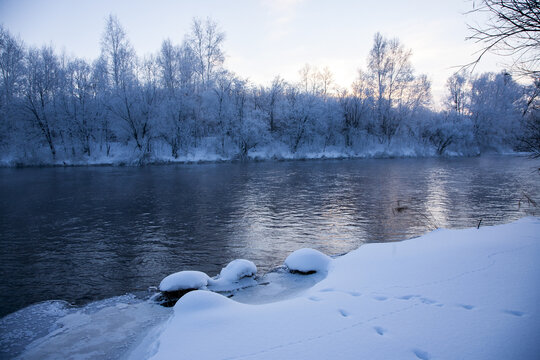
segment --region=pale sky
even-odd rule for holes
[[[99,55],[100,41],[106,18],[110,13],[117,15],[138,55],[158,52],[163,39],[169,38],[179,45],[190,28],[193,17],[215,19],[226,34],[225,47],[227,68],[256,83],[266,85],[278,74],[290,82],[298,80],[298,71],[307,63],[321,67],[328,66],[333,73],[336,82],[343,87],[348,87],[356,77],[358,68],[365,68],[368,54],[372,44],[374,34],[379,31],[385,36],[399,38],[404,45],[412,50],[412,62],[417,74],[426,73],[430,79],[435,100],[439,101],[444,94],[446,78],[454,72],[457,66],[471,62],[480,46],[464,40],[467,34],[466,22],[483,21],[476,16],[463,14],[474,6],[470,0],[394,0],[378,1],[332,0],[176,0],[124,0],[91,0],[86,1],[64,0],[0,0],[0,21],[14,34],[20,36],[27,45],[39,46],[51,43],[58,52],[93,59]],[[508,59],[489,56],[477,67],[477,71],[501,71]]]

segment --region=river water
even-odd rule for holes
[[[43,300],[63,300],[77,305],[121,295],[144,293],[169,273],[190,269],[201,270],[212,276],[231,260],[241,258],[252,260],[262,273],[280,265],[289,253],[301,247],[311,247],[332,255],[345,253],[366,243],[396,241],[417,236],[436,228],[458,228],[505,223],[536,212],[526,197],[538,200],[540,185],[537,161],[517,156],[486,156],[473,158],[439,159],[397,159],[230,163],[133,167],[91,167],[0,169],[0,317]]]

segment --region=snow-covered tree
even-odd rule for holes
[[[396,134],[401,123],[410,112],[420,106],[424,106],[430,101],[430,84],[425,76],[416,77],[410,62],[411,51],[405,48],[398,39],[387,39],[377,32],[374,37],[374,42],[368,58],[368,70],[366,78],[374,98],[375,111],[381,140],[391,141],[392,137]]]
[[[448,109],[453,111],[459,115],[463,115],[468,105],[467,103],[469,91],[468,86],[468,77],[466,73],[462,71],[454,74],[447,79],[446,85],[448,93],[448,96],[445,103]]]
[[[116,90],[122,89],[127,86],[132,80],[133,82],[136,54],[128,39],[124,29],[116,16],[110,15],[107,20],[105,30],[102,35],[101,46],[101,57],[103,60],[111,86]]]
[[[40,139],[46,143],[50,151],[53,161],[56,160],[57,152],[57,134],[60,130],[57,103],[60,92],[59,84],[63,75],[61,72],[59,61],[52,48],[46,46],[39,49],[33,48],[29,50],[26,59],[26,68],[24,88],[24,98],[23,107],[26,113],[27,118],[40,135]],[[31,139],[33,133],[27,132],[27,136]]]
[[[0,25],[0,120],[0,146],[6,146],[9,138],[15,135],[17,125],[14,120],[17,106],[14,102],[21,93],[24,71],[24,47],[22,41],[14,37],[4,26]]]
[[[65,69],[65,80],[63,89],[60,99],[60,110],[63,115],[64,121],[64,125],[69,135],[79,144],[82,154],[91,155],[92,148],[92,144],[95,139],[95,134],[99,126],[98,122],[100,113],[98,109],[100,105],[97,101],[95,86],[93,82],[91,65],[82,59],[74,59],[69,61]],[[71,153],[76,153],[73,149]]]
[[[165,39],[156,53],[138,57],[118,19],[111,15],[107,19],[102,37],[100,56],[93,61],[57,55],[51,46],[28,49],[5,28],[0,26],[0,144],[3,156],[20,161],[54,162],[65,161],[83,162],[93,157],[122,155],[127,161],[145,161],[166,157],[178,158],[205,151],[226,158],[247,158],[253,152],[268,151],[268,157],[284,151],[295,157],[329,150],[352,154],[368,150],[370,146],[395,151],[404,146],[421,154],[476,154],[482,151],[499,151],[517,148],[534,151],[537,140],[539,85],[525,86],[517,83],[507,73],[471,75],[458,72],[447,80],[446,110],[437,112],[430,108],[430,83],[426,75],[415,75],[411,62],[411,52],[396,39],[388,39],[377,33],[368,60],[367,70],[360,70],[349,89],[336,89],[330,69],[306,65],[300,71],[299,81],[289,83],[278,75],[267,87],[251,83],[226,68],[223,48],[224,34],[213,20],[194,20],[190,32],[179,45]]]
[[[224,53],[222,49],[223,42],[225,38],[225,34],[219,28],[217,23],[209,18],[204,21],[198,19],[194,19],[192,25],[191,32],[187,37],[187,43],[191,50],[196,60],[194,64],[194,69],[198,76],[202,90],[206,90],[211,84],[211,82],[219,71],[225,60]]]
[[[472,120],[474,128],[473,129],[476,140],[481,149],[486,150],[496,150],[502,147],[512,148],[511,144],[515,142],[516,132],[519,127],[525,104],[523,88],[517,84],[509,73],[503,71],[500,73],[486,73],[479,76],[472,80],[471,88],[470,103],[468,111]]]

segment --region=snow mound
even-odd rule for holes
[[[229,263],[226,267],[221,270],[220,274],[213,279],[209,279],[208,285],[210,290],[219,291],[229,291],[256,285],[256,281],[252,278],[257,272],[257,267],[253,262],[243,259],[236,259]]]
[[[309,248],[304,248],[295,251],[288,256],[284,263],[289,270],[293,272],[298,272],[308,274],[316,272],[328,272],[328,267],[332,259],[328,256],[316,250]]]
[[[210,291],[200,290],[195,290],[185,295],[175,304],[174,308],[175,316],[181,313],[190,314],[200,311],[205,311],[211,309],[220,308],[226,306],[232,306],[236,303],[222,295]]]
[[[256,275],[257,271],[256,265],[252,262],[248,260],[242,259],[236,259],[229,263],[226,267],[222,269],[219,275],[219,279],[230,281],[237,281],[245,277],[250,277]]]
[[[159,286],[160,291],[166,292],[170,292],[182,290],[195,289],[200,289],[205,288],[208,284],[209,279],[208,275],[202,272],[198,271],[182,271],[180,272],[174,273],[164,278],[161,282]]]

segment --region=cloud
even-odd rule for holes
[[[268,12],[271,24],[270,39],[274,40],[278,40],[288,35],[291,29],[290,25],[294,20],[296,16],[299,5],[307,0],[261,0],[262,5]]]
[[[285,12],[293,10],[301,3],[305,2],[307,0],[261,0],[262,4],[266,7],[276,12]]]

